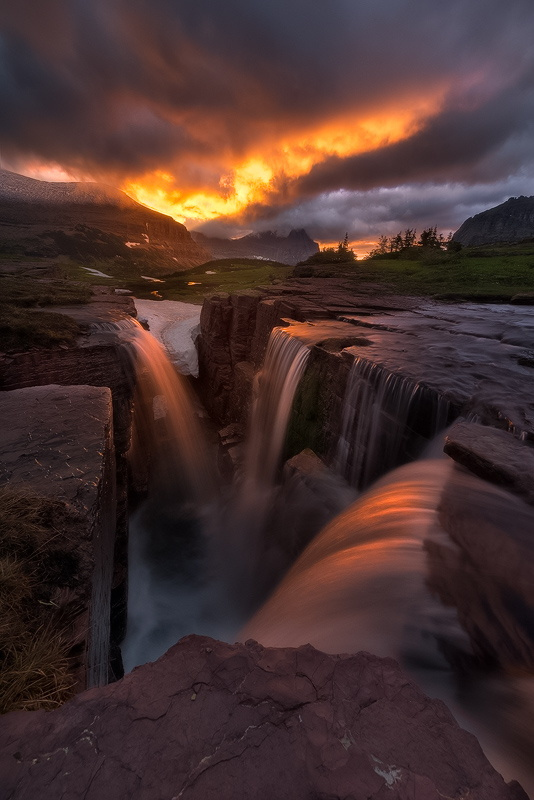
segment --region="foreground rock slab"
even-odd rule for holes
[[[186,636],[157,662],[140,667],[117,683],[83,693],[56,712],[16,712],[0,719],[0,783],[3,800],[63,799],[105,800],[236,800],[243,797],[258,800],[361,800],[367,798],[434,800],[441,798],[497,799],[527,798],[517,783],[506,784],[486,760],[475,738],[460,729],[443,703],[428,698],[401,673],[396,662],[363,653],[351,656],[329,656],[308,645],[295,649],[269,649],[252,642],[232,646],[202,637]]]

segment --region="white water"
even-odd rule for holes
[[[533,554],[534,511],[515,497],[456,468],[450,460],[421,460],[396,469],[374,484],[361,498],[324,528],[301,555],[268,600],[239,633],[241,642],[251,637],[268,646],[298,646],[308,642],[328,653],[367,651],[396,659],[427,692],[444,700],[463,726],[476,733],[492,763],[509,779],[515,777],[528,789],[534,789],[531,755],[534,741],[533,721],[528,711],[534,704],[534,676],[526,671],[519,680],[514,650],[510,651],[510,669],[491,674],[473,672],[463,682],[455,679],[441,648],[462,662],[473,654],[470,642],[459,622],[456,607],[443,605],[434,586],[441,585],[454,596],[455,584],[477,579],[491,587],[505,587],[520,579],[516,565],[519,552]],[[448,492],[455,498],[455,513],[462,516],[451,523],[470,546],[483,554],[475,563],[466,555],[455,561],[458,549],[443,528],[440,507]],[[493,638],[499,647],[503,621],[496,619]],[[443,561],[432,559],[432,543],[446,556]],[[503,663],[509,658],[502,642]]]
[[[189,387],[170,362],[160,344],[136,322],[124,329],[122,337],[136,370],[137,378],[134,415],[134,433],[129,459],[134,481],[141,485],[148,480],[148,497],[130,522],[127,633],[122,645],[123,661],[127,672],[140,663],[157,658],[182,635],[191,631],[191,625],[202,627],[202,621],[209,612],[204,610],[203,595],[209,594],[203,574],[215,503],[215,481],[203,430],[200,424]],[[201,632],[223,635],[218,630],[210,629]]]
[[[425,394],[425,388],[407,378],[389,371],[379,365],[358,356],[353,362],[347,383],[342,412],[342,427],[335,460],[337,470],[354,486],[364,488],[383,473],[399,465],[410,436],[408,425],[410,414],[416,412]],[[434,439],[438,432],[446,426],[450,411],[450,403],[444,398],[434,393],[430,396],[433,409],[427,438]]]
[[[202,503],[210,500],[214,489],[212,469],[207,453],[204,434],[195,411],[193,397],[189,387],[173,366],[162,347],[151,334],[147,332],[137,323],[133,323],[132,328],[127,334],[133,357],[137,377],[134,420],[135,432],[131,455],[133,461],[143,462],[148,458],[160,468],[158,462],[162,462],[162,469],[169,475],[174,487],[184,484],[189,495],[188,499]]]
[[[255,394],[244,457],[242,474],[237,476],[231,502],[219,541],[217,558],[222,570],[222,580],[236,616],[242,623],[245,617],[264,596],[283,569],[276,550],[270,547],[266,529],[269,512],[274,500],[276,476],[280,463],[294,397],[309,357],[310,349],[281,328],[275,328],[271,333],[263,366],[256,379]]]
[[[488,518],[501,521],[498,535],[507,536],[507,519],[522,527],[523,539],[534,531],[534,518],[530,509],[519,513],[516,499],[454,470],[449,459],[429,460],[405,466],[379,480],[357,503],[330,523],[307,548],[264,605],[243,628],[239,638],[256,638],[265,644],[297,646],[308,641],[329,652],[352,652],[362,649],[397,658],[432,695],[442,695],[462,723],[477,732],[494,764],[509,778],[518,777],[527,787],[530,783],[528,760],[520,756],[534,741],[532,722],[525,710],[532,701],[532,678],[499,674],[492,678],[471,676],[472,685],[464,696],[440,650],[443,645],[468,656],[471,647],[452,607],[445,607],[428,585],[430,543],[454,548],[440,523],[440,501],[447,486],[460,493],[466,509],[487,506],[491,511],[471,517],[474,530],[484,537]],[[158,656],[185,633],[203,633],[231,641],[276,571],[266,527],[294,393],[306,366],[309,350],[284,330],[273,332],[263,371],[259,377],[243,477],[229,516],[216,533],[205,525],[208,492],[202,471],[207,468],[198,426],[190,406],[184,417],[182,385],[177,390],[166,366],[154,354],[152,345],[141,336],[135,347],[144,371],[150,372],[155,359],[163,380],[147,377],[148,395],[171,393],[171,400],[164,403],[169,416],[179,415],[179,423],[169,422],[165,436],[152,432],[163,445],[162,467],[168,463],[168,434],[177,447],[176,463],[185,462],[186,484],[178,473],[178,495],[173,501],[166,481],[163,492],[152,494],[132,522],[128,637],[124,647],[126,668]],[[353,482],[364,485],[381,465],[395,463],[419,390],[417,385],[360,363],[354,368],[346,398],[342,444],[338,452],[338,463],[351,464]],[[435,426],[445,425],[448,408],[436,407]],[[344,445],[351,450],[350,458],[342,454]],[[497,557],[494,570],[503,568]]]

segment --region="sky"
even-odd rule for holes
[[[455,230],[466,218],[513,196],[534,194],[534,0],[261,0],[22,0],[0,9],[0,150],[3,167],[42,179],[95,180],[121,187],[134,198],[210,235],[234,236],[269,229],[285,233],[300,226],[321,243],[336,242],[347,232],[360,251],[369,248],[379,235],[436,224],[441,231]]]

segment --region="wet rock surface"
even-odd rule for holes
[[[534,403],[530,386],[534,377],[534,310],[529,306],[473,303],[450,304],[416,298],[389,296],[360,292],[340,280],[309,280],[292,280],[287,285],[263,288],[250,305],[246,326],[237,332],[234,309],[240,295],[205,300],[201,321],[200,375],[205,387],[213,387],[213,412],[224,421],[235,421],[238,417],[230,399],[235,389],[234,360],[230,354],[239,341],[239,360],[260,368],[272,328],[293,320],[300,323],[308,322],[315,326],[315,342],[311,326],[293,326],[293,334],[338,355],[342,352],[350,359],[362,357],[392,373],[403,375],[450,401],[458,413],[475,415],[485,423],[512,430],[534,440]],[[328,391],[337,396],[337,404],[342,402],[347,373],[335,367]],[[336,330],[321,332],[322,320],[338,321]],[[351,336],[358,341],[352,345]],[[341,322],[347,323],[342,331]]]
[[[284,463],[280,492],[275,501],[269,528],[282,551],[291,563],[320,530],[338,514],[354,502],[357,497],[357,492],[345,482],[343,478],[328,468],[312,450],[306,449]]]
[[[534,586],[532,580],[532,553],[534,529],[533,508],[522,499],[476,478],[461,467],[454,467],[457,478],[446,485],[439,504],[439,521],[447,537],[429,539],[425,545],[428,552],[429,584],[438,594],[445,605],[455,606],[461,626],[468,634],[475,661],[479,666],[519,671],[531,676],[534,665]],[[511,435],[495,431],[505,437]]]
[[[534,448],[528,446],[505,432],[481,425],[464,422],[456,422],[449,431],[446,437],[444,451],[455,460],[483,479],[508,489],[521,496],[530,503],[534,504]]]
[[[203,637],[187,636],[158,661],[139,668],[116,684],[84,693],[56,712],[11,713],[0,720],[0,782],[5,800],[45,797],[49,800],[82,797],[86,800],[188,798],[227,800],[239,797],[285,800],[386,798],[457,798],[522,800],[527,797],[517,783],[506,784],[487,762],[475,738],[460,729],[443,703],[427,697],[402,674],[396,662],[363,653],[352,656],[327,656],[308,645],[297,649],[268,649],[254,643],[228,645]]]
[[[100,685],[108,681],[110,589],[112,581],[116,502],[111,393],[109,389],[86,386],[40,386],[0,393],[0,415],[3,423],[0,432],[0,483],[11,488],[22,488],[44,497],[60,501],[66,510],[47,549],[72,564],[67,586],[59,586],[51,601],[73,617],[71,634],[73,647],[83,651],[80,678],[82,685]]]

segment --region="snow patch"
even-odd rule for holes
[[[199,331],[201,306],[177,301],[164,300],[157,302],[134,298],[138,316],[148,322],[150,331],[160,343],[164,346],[171,361],[182,374],[198,377],[198,357],[195,344],[195,340]]]
[[[98,270],[91,268],[85,267],[81,268],[87,271],[94,276],[100,277],[107,278],[111,279],[112,277]]]

